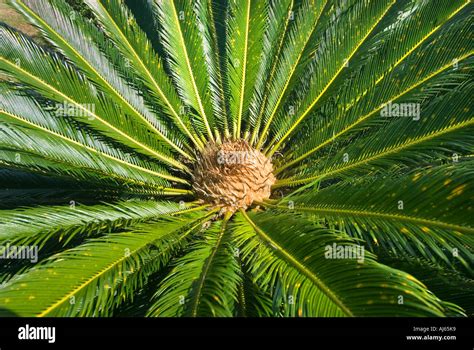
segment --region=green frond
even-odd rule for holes
[[[187,193],[186,190],[167,188],[167,183],[157,176],[153,176],[145,172],[137,172],[113,160],[103,157],[99,158],[96,154],[84,151],[83,147],[59,138],[51,137],[43,132],[3,122],[0,126],[0,162],[12,163],[25,169],[36,171],[40,170],[54,172],[50,167],[50,163],[56,165],[57,173],[76,178],[88,178],[93,181],[94,177],[97,182],[106,182],[110,183],[114,181],[116,185],[141,187],[163,193]],[[32,167],[28,163],[28,155],[33,155],[37,161]],[[12,161],[12,152],[14,156]]]
[[[198,0],[196,3],[196,18],[199,25],[200,35],[202,39],[203,52],[209,79],[209,89],[211,94],[210,98],[212,103],[214,116],[216,125],[214,130],[217,141],[224,137],[225,138],[230,136],[228,121],[228,112],[227,87],[224,75],[222,63],[225,59],[225,53],[221,49],[222,36],[225,39],[220,26],[222,26],[221,11],[225,11],[224,4],[220,4],[218,1],[210,0]],[[221,131],[223,136],[219,135]]]
[[[158,291],[155,295],[155,301],[148,312],[148,316],[207,316],[230,317],[234,312],[234,305],[237,299],[238,286],[241,281],[240,270],[233,251],[229,249],[230,238],[226,228],[227,221],[225,220],[216,223],[194,242],[184,256],[175,262],[175,267],[158,287]]]
[[[13,311],[20,316],[106,316],[118,305],[125,300],[133,298],[134,292],[143,285],[149,275],[165,265],[176,250],[184,246],[190,234],[198,228],[203,217],[201,213],[182,218],[163,218],[154,223],[143,224],[132,231],[109,235],[91,240],[84,244],[53,256],[45,262],[9,280],[0,291],[0,300],[4,309]],[[53,276],[61,276],[60,281]],[[50,283],[53,278],[55,283]]]
[[[312,110],[339,75],[366,39],[374,30],[395,2],[388,0],[375,2],[363,1],[359,2],[346,14],[341,16],[339,20],[329,26],[322,35],[320,44],[311,63],[311,69],[309,88],[302,99],[298,103],[293,114],[286,110],[281,112],[275,121],[277,128],[272,140],[267,147],[267,154],[272,155],[279,149],[282,144],[293,132]],[[353,23],[357,23],[355,29]]]
[[[202,145],[192,131],[192,126],[188,117],[182,110],[180,100],[165,71],[162,63],[160,59],[154,51],[152,45],[144,33],[138,26],[134,17],[124,6],[123,0],[87,0],[86,2],[97,16],[109,36],[117,46],[129,64],[135,68],[137,74],[140,76],[155,98],[154,101],[159,103],[179,128],[201,149]]]
[[[472,160],[461,163],[417,170],[400,177],[384,176],[380,175],[372,178],[358,178],[342,182],[317,191],[311,191],[285,199],[276,205],[269,205],[282,210],[290,210],[296,213],[303,212],[323,218],[352,235],[362,239],[376,250],[380,249],[390,251],[396,255],[419,256],[451,266],[459,264],[472,273],[472,263],[474,240],[474,223],[472,219],[470,203],[472,192],[470,185],[473,174]]]
[[[289,30],[290,24],[293,19],[294,13],[292,13],[294,6],[294,0],[285,0],[281,1],[269,1],[268,14],[266,28],[263,38],[263,51],[267,53],[262,59],[257,75],[254,93],[249,107],[249,111],[246,134],[247,136],[253,128],[250,139],[250,144],[255,144],[262,122],[263,115],[266,110],[268,100],[268,96],[272,91],[269,86],[272,82],[277,70],[277,65]]]
[[[336,108],[332,108],[314,115],[315,121],[311,125],[312,134],[298,149],[286,166],[288,168],[325,147],[329,147],[336,141],[347,139],[365,127],[369,126],[376,118],[380,119],[380,111],[391,102],[402,103],[419,103],[422,98],[425,87],[431,83],[439,90],[443,83],[450,84],[450,80],[454,79],[463,73],[462,69],[458,70],[458,64],[470,70],[472,51],[469,16],[463,16],[459,20],[453,21],[436,32],[430,39],[419,46],[398,65],[391,69],[377,81],[376,88],[369,90],[356,100],[345,100],[344,94]],[[416,74],[411,73],[416,67]]]
[[[2,247],[34,247],[38,255],[37,261],[25,259],[20,260],[10,259],[3,260],[0,276],[4,279],[20,274],[53,255],[71,247],[79,245],[89,238],[98,237],[107,233],[120,232],[140,223],[148,222],[161,217],[182,215],[189,212],[202,210],[204,207],[194,207],[189,209],[185,203],[178,205],[170,202],[134,201],[122,201],[97,205],[84,205],[76,203],[77,199],[70,201],[69,206],[39,206],[0,211],[0,242]]]
[[[234,138],[240,138],[242,123],[247,117],[247,112],[256,81],[258,70],[258,64],[264,54],[261,51],[267,13],[266,9],[267,5],[264,1],[254,0],[229,0],[228,25],[228,36],[227,49],[229,84],[229,93],[232,130],[232,134]]]
[[[438,159],[447,159],[452,158],[453,154],[468,155],[472,150],[472,131],[474,120],[468,106],[474,87],[470,74],[473,69],[467,68],[460,71],[459,75],[446,74],[452,86],[450,90],[440,93],[436,90],[437,95],[426,98],[428,86],[420,98],[414,98],[411,103],[419,103],[417,107],[417,116],[399,118],[380,115],[378,119],[380,123],[380,127],[373,126],[367,134],[360,137],[351,139],[350,143],[331,153],[321,157],[317,161],[307,160],[298,171],[294,171],[299,175],[280,180],[275,187],[308,183],[317,179],[325,179],[337,177],[348,177],[367,173],[379,168],[390,168],[396,160],[398,165],[407,164],[422,165]],[[276,169],[277,174],[287,168],[286,164]],[[432,86],[439,86],[439,81]],[[446,86],[448,81],[442,81]]]
[[[63,116],[56,116],[43,110],[39,105],[29,98],[25,96],[17,95],[13,94],[7,90],[0,84],[0,114],[6,122],[18,125],[26,129],[30,129],[40,137],[50,137],[60,139],[70,145],[74,146],[93,157],[104,158],[111,163],[113,163],[127,167],[131,170],[144,173],[172,181],[186,184],[186,181],[171,175],[162,167],[150,162],[143,161],[135,156],[108,145],[92,135],[88,134],[85,130],[75,127]]]
[[[346,107],[355,103],[370,90],[377,88],[378,84],[383,78],[397,67],[404,64],[406,59],[422,45],[431,40],[444,28],[466,16],[468,1],[461,0],[421,1],[410,0],[397,2],[379,25],[380,29],[365,42],[342,73],[340,79],[343,83],[329,90],[324,99],[336,98]]]
[[[205,58],[203,44],[199,37],[200,32],[198,26],[197,15],[195,10],[196,4],[186,0],[173,0],[171,1],[154,1],[154,10],[158,19],[160,34],[160,39],[167,52],[167,57],[173,78],[177,86],[178,92],[187,105],[193,109],[196,116],[204,125],[210,140],[214,140],[213,128],[215,124],[212,107],[207,90],[209,86],[209,80],[206,74],[202,74],[201,65]]]
[[[74,203],[69,205],[57,206],[39,206],[0,211],[0,242],[21,245],[34,245],[40,248],[49,240],[57,241],[61,245],[65,245],[77,236],[92,236],[103,233],[115,232],[154,218],[165,216],[174,216],[183,212],[187,212],[191,209],[186,203],[180,204],[162,201],[120,201],[122,202],[108,203],[88,206]],[[203,209],[198,207],[192,210]]]
[[[146,128],[130,119],[121,117],[123,114],[109,98],[99,92],[89,83],[70,65],[61,60],[59,56],[48,52],[24,36],[5,27],[0,26],[0,69],[10,76],[39,91],[46,97],[56,101],[56,112],[62,115],[66,114],[112,137],[122,143],[148,155],[155,157],[177,168],[186,169],[181,163],[174,160],[166,149],[147,133]]]
[[[40,29],[49,42],[61,52],[105,93],[124,109],[127,115],[144,128],[158,136],[165,147],[171,147],[176,151],[191,159],[180,147],[165,135],[154,115],[144,102],[143,97],[124,80],[108,59],[101,51],[101,45],[106,46],[104,35],[91,23],[73,11],[71,7],[63,1],[57,0],[10,0],[14,6],[26,16],[35,25]]]
[[[270,82],[266,97],[267,101],[266,105],[261,117],[265,126],[262,131],[256,147],[261,148],[267,136],[268,131],[276,114],[285,98],[294,87],[298,77],[300,77],[311,60],[320,42],[316,37],[319,28],[318,24],[321,16],[329,1],[318,1],[310,0],[305,2],[297,9],[296,17],[291,22],[291,27],[282,49],[281,56],[276,67],[275,76]]]
[[[367,316],[379,314],[398,316],[443,315],[448,312],[462,313],[460,309],[439,300],[421,283],[413,277],[401,271],[390,268],[377,262],[374,255],[366,252],[363,257],[354,253],[358,248],[357,242],[296,215],[268,213],[249,214],[242,211],[236,222],[237,228],[234,232],[237,246],[241,249],[243,259],[262,284],[275,287],[278,280],[285,292],[285,312],[298,315],[325,316]],[[336,247],[342,247],[344,252],[351,248],[354,256],[337,258]],[[329,249],[334,249],[336,254],[328,254]]]

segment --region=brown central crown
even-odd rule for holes
[[[240,208],[246,209],[255,201],[261,201],[270,197],[271,187],[276,179],[272,173],[273,169],[271,161],[259,151],[254,149],[244,140],[226,141],[221,144],[211,144],[206,147],[199,156],[194,168],[194,174],[193,189],[201,200],[216,207],[220,207],[225,211],[233,212]]]

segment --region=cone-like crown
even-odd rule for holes
[[[235,211],[240,208],[247,208],[255,201],[261,201],[270,197],[271,187],[276,180],[273,174],[273,167],[271,161],[259,151],[254,149],[244,140],[226,141],[221,144],[209,144],[199,156],[194,168],[194,174],[193,188],[199,198],[205,202],[221,208],[226,211]]]

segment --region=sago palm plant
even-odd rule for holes
[[[39,29],[48,45],[43,47],[7,25],[0,26],[0,167],[1,188],[0,235],[0,311],[2,315],[39,316],[418,316],[469,315],[474,312],[472,183],[474,177],[472,97],[473,89],[473,4],[464,0],[161,0],[133,2],[129,7],[123,0],[83,0],[89,15],[80,16],[63,0],[10,0],[11,4]]]

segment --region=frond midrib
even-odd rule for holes
[[[283,34],[278,44],[278,47],[276,53],[276,58],[273,63],[270,73],[266,78],[266,82],[263,91],[268,91],[271,82],[275,73],[276,69],[278,65],[280,53],[283,47],[284,40],[286,37],[289,24],[290,20],[290,16],[288,15],[285,21],[284,27]],[[257,122],[251,135],[250,142],[253,143],[258,135],[258,132],[260,128],[263,115],[264,111],[265,111],[266,105],[268,98],[268,93],[263,95],[263,100],[261,104],[257,118],[256,117]],[[294,4],[294,0],[291,0],[289,8],[293,8]],[[256,146],[257,150],[262,145],[258,142]],[[265,133],[263,131],[262,135]]]
[[[358,216],[362,216],[387,219],[397,221],[401,221],[414,223],[418,225],[424,225],[446,229],[447,229],[468,234],[474,234],[474,228],[470,227],[447,223],[441,221],[406,215],[364,210],[345,209],[337,208],[337,205],[333,205],[332,208],[318,208],[317,206],[311,207],[299,206],[292,210],[299,212],[312,212],[316,213],[339,214],[356,217]],[[278,205],[274,205],[264,202],[261,204],[278,209],[288,209],[288,206]]]
[[[206,129],[211,140],[214,141],[214,137],[209,124],[204,108],[199,91],[197,87],[194,75],[194,72],[191,66],[187,50],[180,23],[177,11],[174,2],[172,2],[171,7],[173,11],[173,16],[175,23],[177,29],[179,34],[179,39],[181,44],[185,59],[187,68],[191,78],[191,82],[193,86],[193,88],[198,104],[199,108],[199,112],[200,112],[206,127]]]
[[[197,288],[194,297],[191,301],[191,313],[192,317],[197,317],[198,313],[198,308],[200,304],[200,300],[205,281],[212,263],[217,252],[221,245],[225,232],[227,223],[231,216],[229,212],[223,220],[221,228],[218,237],[217,241],[215,245],[212,249],[211,255],[207,258],[203,269],[200,275],[197,284]]]
[[[248,0],[247,3],[245,36],[244,45],[244,52],[242,73],[241,80],[241,88],[239,100],[239,107],[237,116],[236,127],[234,131],[234,138],[240,138],[240,132],[242,120],[243,109],[245,93],[245,87],[247,72],[247,65],[248,45],[248,41],[250,21],[250,14],[251,4],[252,0]]]
[[[256,147],[258,150],[263,144],[269,128],[279,106],[285,94],[293,75],[297,68],[299,62],[304,53],[309,41],[311,38],[314,32],[317,27],[319,20],[328,2],[329,1],[325,0],[325,2],[321,9],[320,13],[316,19],[311,32],[307,34],[307,39],[300,52],[297,57],[296,61],[292,67],[288,76],[285,82],[285,84],[270,115],[266,124],[261,134]]]

